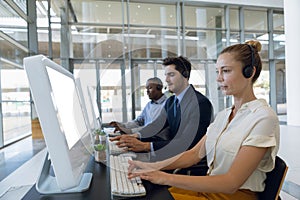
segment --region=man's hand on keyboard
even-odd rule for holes
[[[128,135],[120,135],[112,137],[109,138],[110,141],[119,141],[121,138],[130,136],[131,137],[138,137],[138,135],[136,134],[132,134]]]
[[[114,133],[115,132],[120,131],[121,133],[126,134],[130,134],[132,133],[131,129],[127,128],[121,123],[114,121],[113,121],[109,123],[109,125],[115,127]]]
[[[121,126],[118,127],[119,131],[121,131],[121,133],[126,134],[132,134],[132,130],[128,128]]]
[[[119,142],[117,142],[117,145],[120,147],[127,147],[129,151],[140,152],[144,151],[149,152],[151,150],[150,143],[148,142],[142,142],[135,137],[134,137],[130,135],[123,135],[121,136],[116,136],[119,138]]]

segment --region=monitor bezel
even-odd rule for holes
[[[48,191],[44,188],[42,192],[47,193],[53,193],[68,192],[71,188],[71,192],[77,192],[73,189],[80,186],[85,169],[78,171],[73,169],[70,156],[69,155],[69,150],[66,138],[61,128],[54,102],[51,96],[52,89],[46,67],[49,67],[70,78],[73,80],[75,87],[76,85],[73,74],[61,66],[42,55],[33,56],[24,58],[24,66],[28,79],[31,91],[31,93],[36,110],[41,126],[47,148],[49,153],[55,176],[55,181],[58,187],[54,187],[56,191]],[[86,185],[84,189],[79,188],[78,191],[87,189]]]

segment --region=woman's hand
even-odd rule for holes
[[[148,163],[137,161],[129,161],[128,176],[129,179],[139,176],[142,179],[147,180],[155,184],[165,185],[166,183],[167,178],[171,175],[161,171],[155,170],[151,164],[152,163]]]

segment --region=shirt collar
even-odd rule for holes
[[[178,103],[180,103],[188,89],[190,88],[190,85],[187,86],[189,87],[186,87],[177,97],[176,95],[174,96],[178,99]]]
[[[257,99],[253,100],[249,102],[243,104],[239,110],[244,110],[248,109],[252,112],[253,112],[257,109],[263,106],[268,106],[268,104],[265,99]],[[232,110],[233,106],[231,108],[227,108],[227,111]]]
[[[167,96],[163,94],[161,97],[160,99],[159,97],[159,99],[155,101],[153,100],[150,102],[153,104],[162,104],[167,98]]]

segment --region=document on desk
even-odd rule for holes
[[[21,199],[24,195],[25,194],[31,189],[32,185],[23,185],[19,186],[12,186],[8,188],[8,190],[4,192],[4,193],[0,195],[0,200],[10,200],[15,199],[13,200]],[[18,198],[19,196],[20,198]]]
[[[9,200],[13,199],[15,200],[22,199],[22,198],[30,189],[36,182],[38,176],[43,163],[42,162],[44,157],[47,152],[46,148],[42,150],[36,155],[31,159],[25,163],[20,167],[0,182],[0,200]]]

